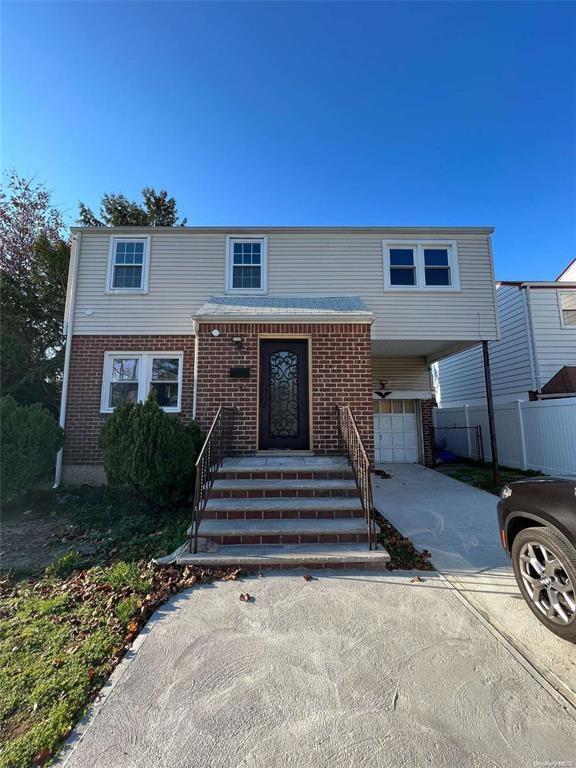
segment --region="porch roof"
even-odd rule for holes
[[[197,320],[218,320],[260,322],[268,320],[327,322],[357,322],[372,323],[373,314],[358,296],[309,297],[269,296],[228,296],[213,296],[192,316]]]

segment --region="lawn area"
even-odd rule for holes
[[[215,578],[235,578],[238,572],[171,567],[155,568],[149,562],[152,556],[164,555],[183,542],[190,515],[189,509],[153,511],[125,490],[86,487],[44,492],[6,511],[3,523],[3,567],[5,571],[0,584],[0,768],[25,768],[46,763],[56,753],[153,611],[174,593],[195,583]]]
[[[79,564],[86,567],[109,562],[113,558],[129,561],[145,560],[168,553],[184,541],[190,518],[190,508],[175,508],[167,510],[153,510],[127,490],[102,486],[64,487],[57,491],[48,490],[35,494],[16,506],[6,508],[3,513],[2,560],[2,572],[10,571],[17,576],[36,575],[55,559],[72,550],[79,553]]]
[[[492,472],[492,465],[478,462],[459,462],[451,464],[442,464],[435,468],[436,470],[455,479],[498,495],[505,484],[524,478],[531,477],[542,476],[542,473],[534,471],[526,471],[503,467],[500,468],[501,480],[501,485],[495,485]]]

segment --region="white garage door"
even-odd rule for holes
[[[417,463],[419,459],[418,420],[415,400],[381,400],[374,403],[375,462],[407,463]]]

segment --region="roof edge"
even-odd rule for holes
[[[541,288],[560,289],[558,290],[576,288],[576,281],[514,281],[496,280],[496,286],[509,286],[518,287],[519,289],[526,288]]]
[[[192,319],[199,323],[206,323],[210,324],[219,323],[235,324],[240,323],[247,323],[264,325],[269,324],[320,324],[373,324],[375,318],[370,314],[365,313],[349,314],[340,314],[334,313],[322,315],[318,314],[302,314],[262,315],[258,316],[246,314],[192,314]]]
[[[123,226],[119,227],[82,227],[76,226],[70,227],[71,233],[97,233],[108,232],[112,234],[117,233],[135,232],[160,233],[184,233],[188,234],[199,233],[238,234],[249,233],[293,233],[298,232],[323,233],[397,233],[416,234],[422,232],[469,234],[490,234],[494,233],[494,227],[484,226],[264,226],[260,225],[250,226],[243,226],[152,227]]]

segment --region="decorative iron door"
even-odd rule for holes
[[[305,450],[309,448],[308,358],[308,341],[274,341],[261,341],[260,365],[259,449],[296,449]]]

